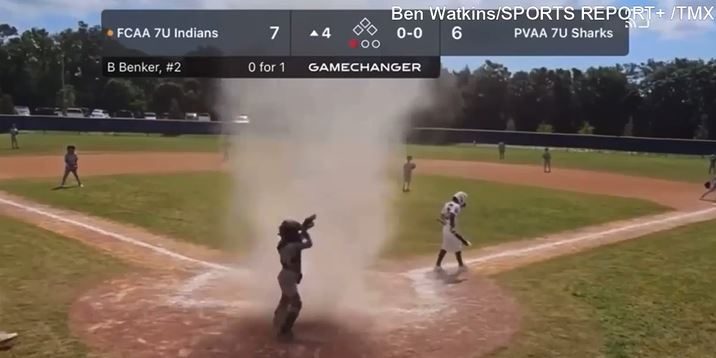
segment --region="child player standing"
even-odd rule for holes
[[[543,169],[544,173],[551,173],[551,154],[549,150],[549,148],[545,148],[543,155]]]
[[[461,211],[466,205],[467,194],[462,191],[455,194],[450,201],[444,204],[439,221],[443,224],[442,231],[442,247],[439,252],[435,268],[435,272],[442,273],[442,262],[447,252],[454,253],[459,266],[459,271],[465,271],[466,269],[462,259],[461,252],[464,247],[472,244],[463,238],[456,230],[456,219]]]
[[[281,297],[278,305],[274,313],[273,323],[278,332],[278,339],[283,340],[291,340],[293,336],[292,328],[300,313],[302,306],[302,302],[297,288],[302,279],[301,256],[303,250],[313,246],[308,230],[313,227],[316,214],[305,219],[303,223],[292,220],[284,220],[279,227],[280,240],[277,247],[282,268],[277,278],[281,291]]]
[[[10,128],[11,145],[11,149],[19,149],[19,147],[17,137],[19,133],[19,131],[16,125],[12,124]]]
[[[64,173],[60,187],[64,187],[67,177],[71,172],[75,178],[77,182],[79,187],[84,187],[77,173],[78,169],[78,157],[76,153],[76,148],[72,145],[67,146],[67,151],[64,157],[65,165],[65,169]]]
[[[412,156],[407,156],[406,161],[403,166],[403,192],[410,192],[410,186],[412,178],[412,173],[414,169],[415,171],[416,166],[412,161]]]

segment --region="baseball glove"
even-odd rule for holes
[[[305,219],[301,225],[303,231],[306,231],[311,228],[315,226],[315,224],[316,214],[313,214]]]

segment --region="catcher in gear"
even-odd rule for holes
[[[278,331],[278,338],[284,340],[291,340],[293,336],[292,328],[299,315],[302,305],[301,297],[298,292],[298,284],[302,281],[301,260],[302,250],[311,248],[313,244],[308,230],[313,227],[317,215],[312,215],[300,223],[293,220],[284,220],[279,227],[280,240],[277,247],[282,268],[277,278],[281,291],[281,298],[275,311],[273,320],[274,326]]]
[[[457,216],[466,205],[467,194],[463,192],[457,192],[450,201],[444,204],[439,221],[443,224],[442,232],[443,242],[436,261],[435,272],[442,272],[442,262],[447,252],[454,253],[459,266],[459,271],[465,271],[466,269],[462,259],[461,252],[463,247],[472,245],[456,231],[456,220]]]

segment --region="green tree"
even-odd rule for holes
[[[184,92],[181,86],[174,82],[166,81],[157,86],[152,95],[152,108],[156,111],[162,113],[166,112],[173,113],[178,113],[182,112],[179,104],[184,100]]]
[[[496,129],[501,130],[505,128],[506,122],[505,112],[510,73],[505,66],[489,61],[487,61],[475,71],[471,77],[465,88],[464,96],[465,104],[465,119],[464,124],[470,128]]]
[[[132,104],[136,101],[140,94],[138,90],[130,81],[123,79],[112,79],[108,81],[103,90],[101,101],[103,107],[112,112],[123,109],[133,109]]]
[[[3,93],[1,89],[0,90],[0,114],[13,114],[14,112],[14,106],[11,95]]]

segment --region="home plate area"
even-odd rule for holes
[[[249,288],[240,283],[246,276],[229,271],[209,271],[197,275],[155,274],[139,273],[108,281],[86,293],[73,304],[70,314],[72,330],[92,347],[124,356],[141,357],[365,357],[475,357],[491,352],[506,345],[519,326],[520,312],[515,300],[489,279],[472,275],[466,280],[443,280],[423,271],[413,271],[407,274],[370,273],[366,297],[360,306],[336,309],[334,314],[326,314],[324,306],[319,316],[309,297],[304,296],[303,310],[294,328],[295,340],[289,343],[277,342],[271,325],[273,308],[280,297],[271,302],[252,302],[246,293]]]

